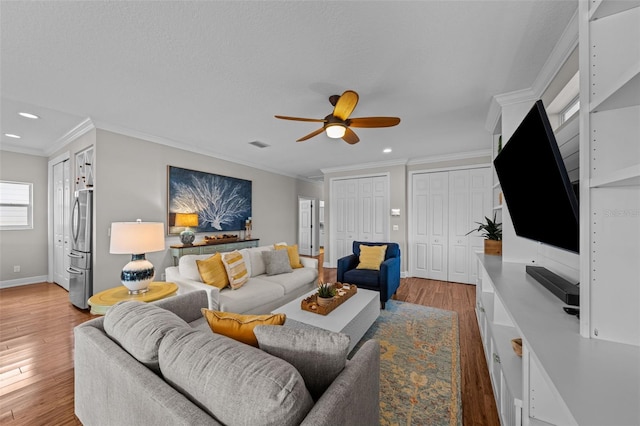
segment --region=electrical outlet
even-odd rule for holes
[[[14,274],[16,272],[20,272],[21,267],[19,266],[21,265],[14,265],[13,270]]]

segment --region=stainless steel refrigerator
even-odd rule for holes
[[[76,191],[71,220],[72,242],[72,249],[69,255],[71,259],[69,268],[66,270],[70,274],[69,283],[69,294],[70,302],[79,308],[84,309],[88,309],[88,299],[93,295],[92,258],[92,221],[93,191],[89,189]]]

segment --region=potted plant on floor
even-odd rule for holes
[[[328,283],[320,283],[318,287],[317,298],[317,302],[319,306],[325,306],[331,303],[335,295],[335,290],[332,284]]]
[[[475,222],[480,226],[476,229],[473,229],[466,234],[467,235],[475,231],[482,232],[482,236],[485,238],[484,245],[484,253],[494,255],[502,255],[502,232],[501,223],[497,223],[495,212],[492,220],[485,216],[485,223]]]

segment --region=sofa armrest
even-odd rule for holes
[[[386,260],[380,265],[380,290],[384,297],[385,301],[389,299],[397,290],[400,284],[400,257],[394,257]]]
[[[344,282],[344,273],[349,270],[353,269],[357,266],[359,257],[354,254],[352,254],[339,259],[338,258],[337,267],[337,282]]]
[[[305,267],[316,269],[318,268],[318,260],[314,258],[300,256],[300,263]]]
[[[377,340],[369,340],[363,344],[353,357],[347,364],[344,369],[319,399],[301,424],[305,426],[362,425],[379,425],[380,411],[379,393],[380,371],[380,347]]]
[[[182,277],[179,273],[178,267],[168,267],[165,271],[167,282],[172,282],[178,285],[178,294],[185,294],[191,292],[203,290],[206,292],[208,301],[208,309],[215,310],[219,310],[219,298],[220,290],[216,287]]]

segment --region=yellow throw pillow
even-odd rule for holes
[[[226,270],[222,261],[222,257],[220,253],[217,253],[206,260],[196,260],[196,264],[201,278],[204,283],[222,289],[229,285],[229,281]]]
[[[292,246],[284,245],[278,245],[274,245],[276,250],[287,250],[291,268],[295,269],[299,268],[303,268],[303,265],[301,264],[297,244]]]
[[[360,250],[359,263],[356,269],[380,270],[380,264],[384,261],[387,247],[387,245],[373,246],[364,245],[360,245]]]
[[[258,347],[258,343],[253,330],[257,325],[283,325],[286,319],[286,314],[249,315],[245,315],[226,312],[214,311],[203,308],[200,310],[213,332],[219,334],[232,338],[243,343]]]
[[[249,277],[243,257],[239,251],[235,250],[235,251],[221,254],[223,264],[225,268],[231,288],[235,290],[239,288],[247,282]]]

